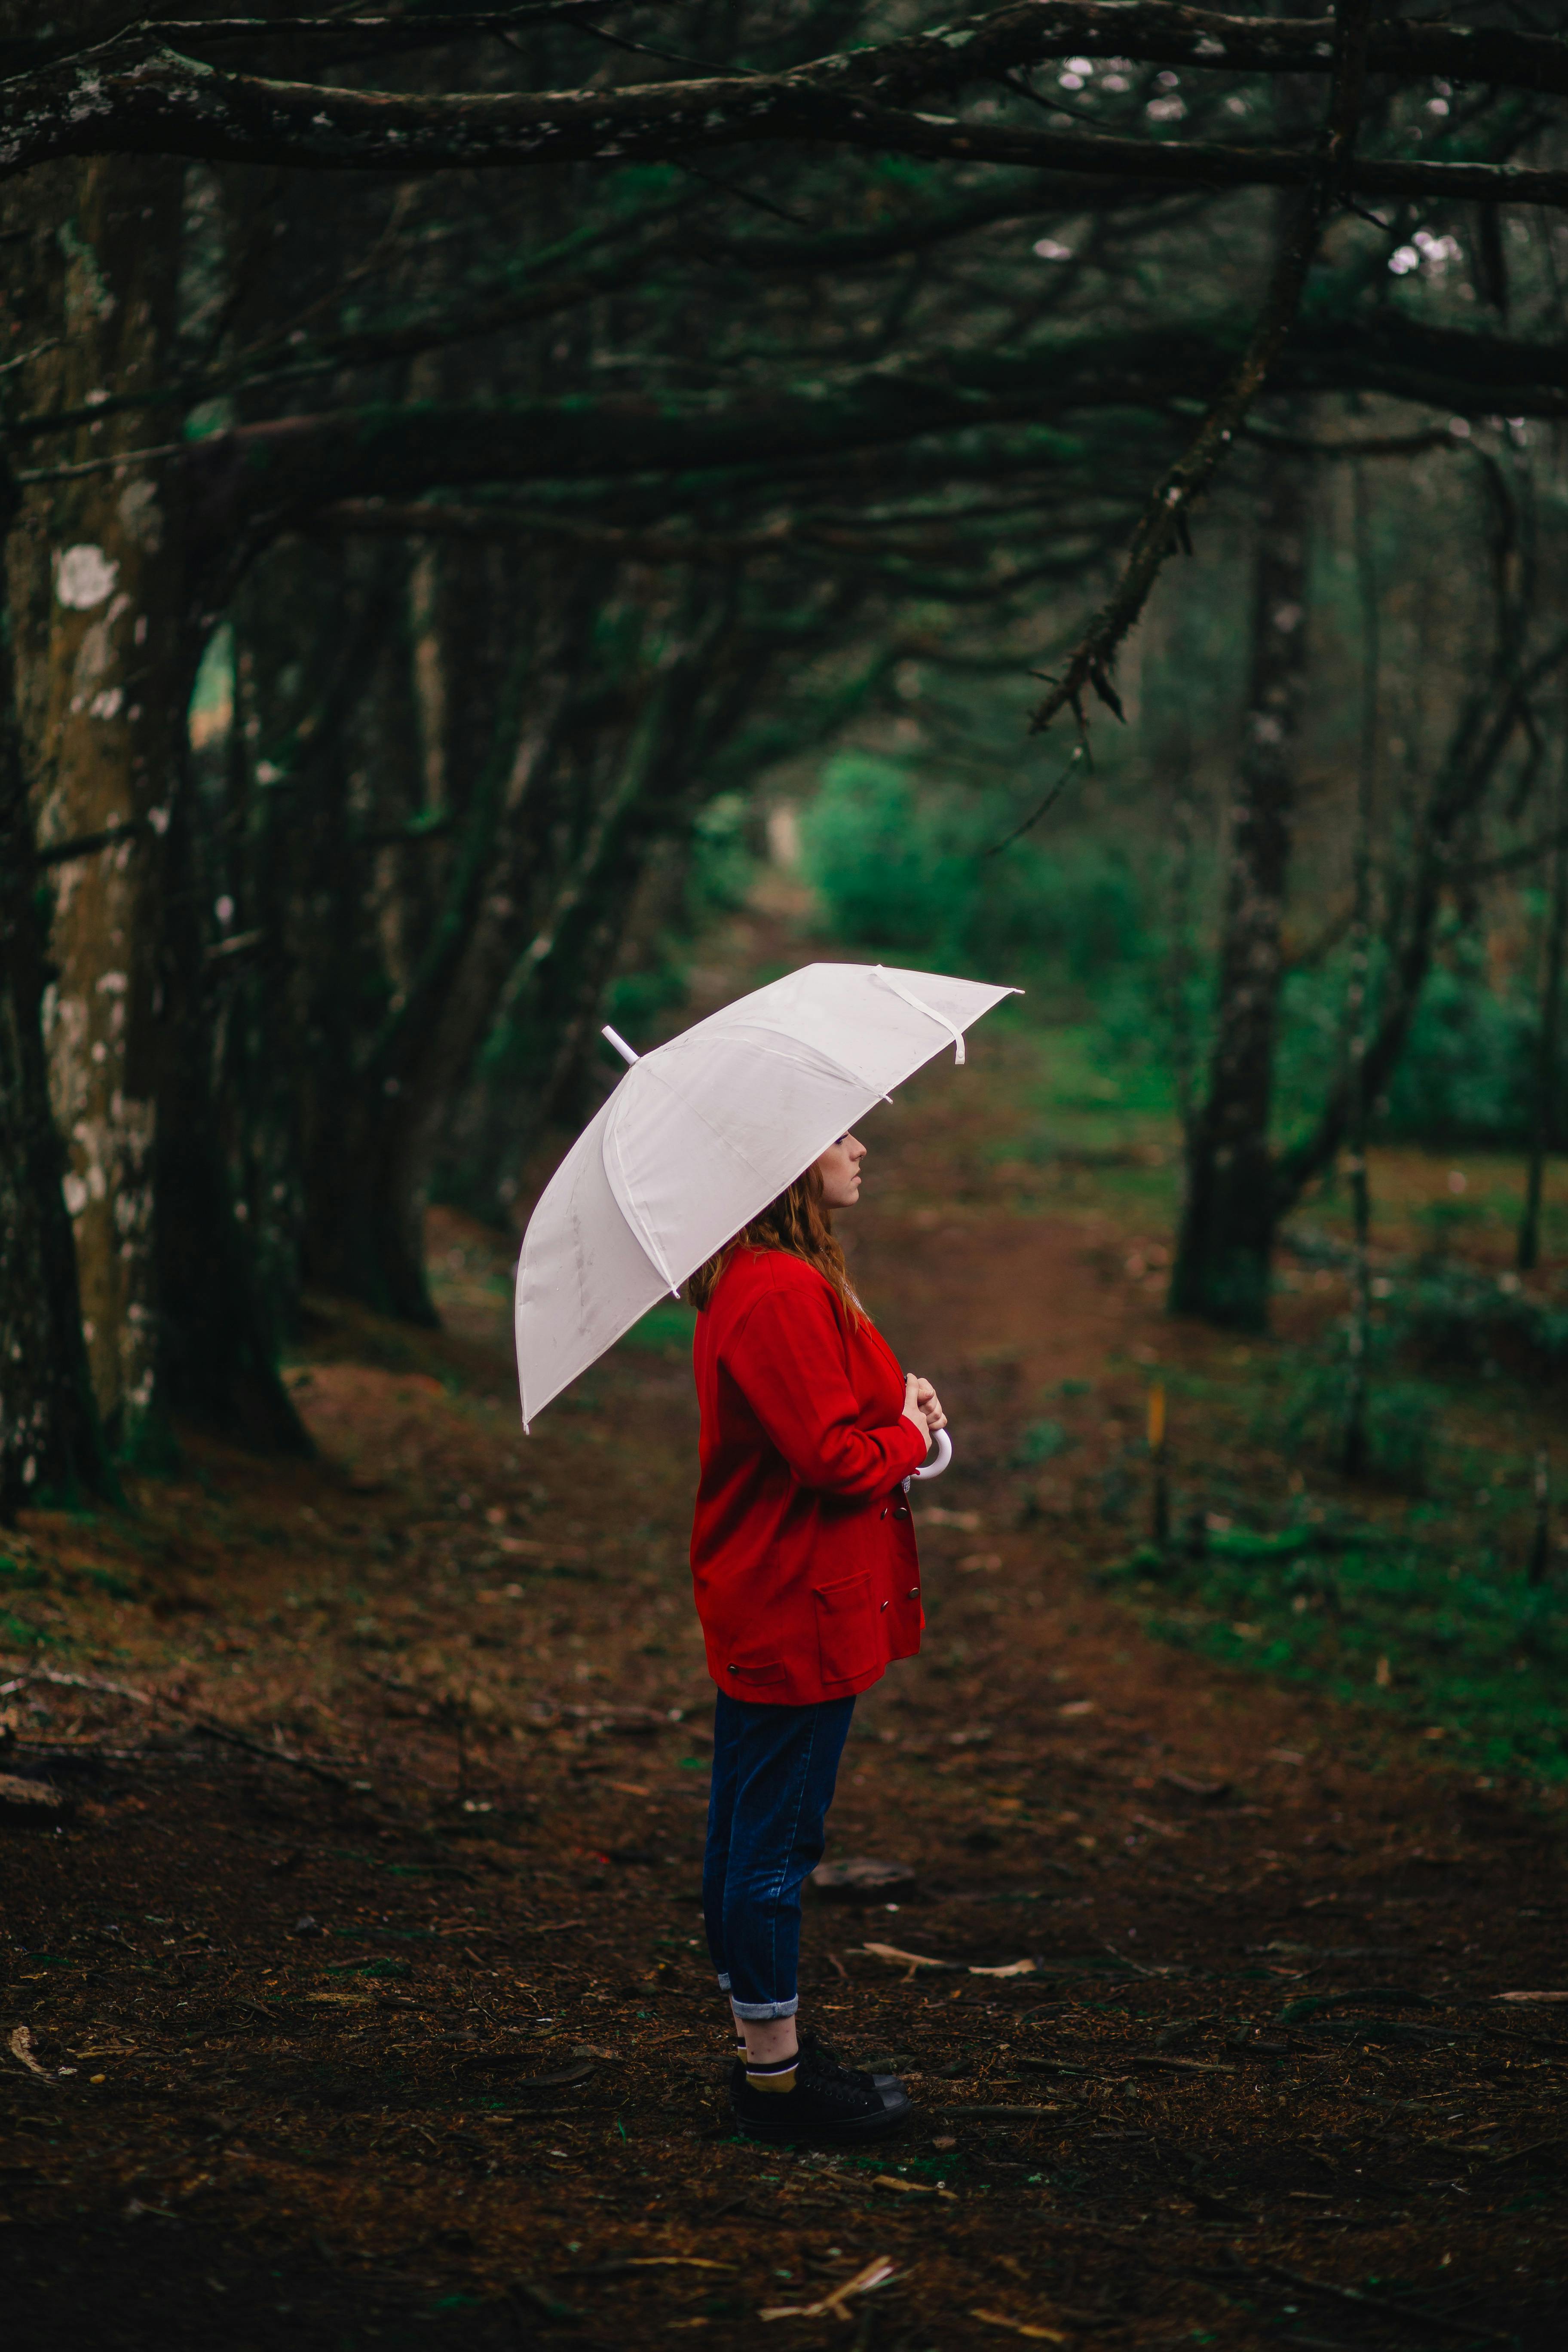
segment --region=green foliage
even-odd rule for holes
[[[1512,1276],[1493,1277],[1458,1264],[1438,1262],[1421,1267],[1414,1279],[1394,1287],[1389,1305],[1390,1326],[1398,1339],[1431,1367],[1488,1370],[1503,1361],[1522,1371],[1551,1374],[1568,1368],[1568,1307],[1525,1294]]]
[[[1336,1698],[1442,1730],[1472,1766],[1567,1780],[1568,1606],[1561,1591],[1529,1587],[1521,1572],[1491,1551],[1409,1537],[1383,1540],[1368,1530],[1340,1538],[1321,1529],[1294,1528],[1276,1536],[1210,1535],[1200,1556],[1163,1556],[1144,1546],[1109,1578],[1159,1596],[1147,1603],[1146,1627],[1158,1636],[1217,1661],[1322,1687]]]
[[[804,866],[833,929],[845,940],[919,963],[1019,975],[1034,985],[1036,1011],[1078,1013],[1065,1060],[1083,1066],[1078,1094],[1057,1085],[1051,1108],[1088,1113],[1135,1108],[1168,1116],[1173,1108],[1168,957],[1156,843],[1126,823],[1115,791],[1089,815],[988,854],[1016,817],[1008,793],[939,785],[913,762],[847,751],[829,760],[802,824]],[[1390,1140],[1522,1146],[1530,1129],[1536,1007],[1517,982],[1495,982],[1481,943],[1451,928],[1421,997],[1404,1054],[1375,1114],[1376,1132]],[[1276,1067],[1275,1126],[1283,1138],[1310,1128],[1342,1066],[1346,970],[1343,951],[1289,976],[1283,992]],[[1201,951],[1194,957],[1186,1013],[1198,1065],[1207,1055],[1213,980]],[[1568,1054],[1560,1087],[1568,1100]]]
[[[736,790],[719,794],[699,813],[692,828],[686,909],[689,921],[694,928],[713,916],[742,907],[758,870],[748,835],[754,818],[747,795]]]
[[[935,789],[904,763],[860,752],[844,752],[830,760],[802,825],[803,861],[834,928],[847,940],[951,965],[1052,971],[1073,982],[1110,989],[1116,976],[1139,966],[1149,951],[1142,880],[1116,838],[1023,839],[994,856],[987,855],[1016,819],[1013,801],[1000,793]]]
[[[660,1013],[680,1007],[686,1000],[685,974],[674,959],[662,955],[643,967],[617,975],[605,992],[604,1018],[628,1039],[647,1036]],[[607,1045],[605,1050],[616,1069],[621,1066],[620,1058]]]
[[[1074,1441],[1063,1426],[1056,1421],[1046,1419],[1029,1423],[1021,1434],[1012,1456],[1014,1467],[1033,1467],[1047,1463],[1070,1448]]]
[[[1431,974],[1424,991],[1407,1045],[1390,1084],[1378,1124],[1389,1137],[1433,1142],[1488,1141],[1521,1145],[1528,1139],[1532,1097],[1531,1061],[1535,1047],[1534,1010],[1517,994],[1500,995],[1489,982],[1479,942],[1462,942],[1462,950]]]
[[[1339,1326],[1327,1350],[1316,1355],[1284,1359],[1279,1375],[1261,1391],[1250,1433],[1258,1440],[1329,1466],[1336,1466],[1342,1455],[1349,1368],[1345,1331]],[[1442,1394],[1426,1381],[1393,1376],[1384,1369],[1392,1355],[1396,1336],[1391,1325],[1374,1328],[1369,1354],[1372,1371],[1365,1405],[1365,1467],[1371,1475],[1413,1494],[1424,1491],[1435,1444],[1441,1435]]]
[[[1537,1008],[1514,979],[1498,982],[1489,969],[1484,942],[1449,924],[1423,991],[1401,1057],[1374,1114],[1374,1133],[1384,1139],[1448,1146],[1487,1144],[1521,1147],[1528,1140],[1532,1114]],[[1290,976],[1284,990],[1277,1071],[1278,1123],[1287,1131],[1311,1120],[1342,1066],[1347,971],[1342,953]],[[1560,1097],[1568,1087],[1567,1053],[1559,1077]],[[1373,1005],[1380,983],[1374,969]]]
[[[678,1351],[684,1357],[689,1357],[696,1317],[690,1308],[672,1299],[660,1302],[647,1312],[623,1338],[620,1346],[666,1354]]]

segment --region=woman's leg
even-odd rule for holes
[[[702,1881],[702,1900],[707,1940],[721,1992],[729,1997],[731,1988],[723,1929],[724,1902],[743,1708],[721,1690],[715,1706],[713,1760]]]
[[[737,1716],[733,1775],[727,1795],[729,1825],[720,1934],[734,2010],[745,2034],[749,2077],[757,2087],[793,2088],[802,1884],[823,1856],[826,1820],[853,1709],[852,1698],[794,1708],[729,1700]]]

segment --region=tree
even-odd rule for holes
[[[82,1328],[75,1255],[62,1184],[64,1163],[50,1108],[41,1019],[47,975],[45,887],[36,861],[8,631],[0,631],[0,1518],[47,1496],[86,1495],[112,1502],[119,1493],[96,1411]],[[21,500],[0,457],[0,532],[14,523]]]
[[[1249,1331],[1266,1325],[1277,1210],[1269,1143],[1275,1048],[1283,965],[1281,938],[1296,800],[1296,755],[1306,688],[1310,509],[1309,460],[1273,452],[1265,473],[1252,592],[1250,671],[1229,834],[1215,1029],[1206,1091],[1186,1137],[1185,1187],[1170,1291],[1172,1311]]]
[[[128,1394],[142,1412],[150,1300],[169,1392],[261,1434],[289,1433],[253,1266],[258,1241],[405,1313],[426,1314],[417,1213],[447,1136],[468,1118],[473,1074],[521,1051],[536,1108],[564,1098],[648,860],[689,824],[732,743],[836,610],[874,642],[898,609],[1034,611],[1031,646],[1062,639],[1056,587],[1096,578],[1154,478],[1120,583],[1068,659],[1061,706],[1115,690],[1115,647],[1262,397],[1430,402],[1440,418],[1559,413],[1563,359],[1550,329],[1491,332],[1389,265],[1426,212],[1563,200],[1544,93],[1565,86],[1567,49],[1551,37],[1383,24],[1347,4],[1326,51],[1320,23],[1051,2],[846,52],[862,23],[839,7],[700,25],[692,75],[649,83],[640,58],[584,82],[593,10],[121,26],[95,5],[39,35],[13,8],[0,113],[14,216],[31,219],[32,319],[10,425],[38,529],[18,582],[24,755],[43,778],[51,701],[94,740],[67,677],[99,618],[62,619],[48,600],[57,520],[82,501],[79,546],[123,566],[121,493],[163,528],[133,559],[159,653],[156,697],[120,706],[158,738],[110,824],[85,755],[43,817],[55,850],[134,824],[80,866],[134,893],[135,968],[155,977],[127,1032],[153,1050],[155,1141],[104,1184],[103,1230],[122,1220],[131,1257],[83,1256],[143,1288],[93,1322],[98,1349],[142,1350]],[[141,173],[174,218],[172,155],[192,163],[178,197],[183,278],[171,295],[168,254],[124,257],[162,289],[88,322],[51,235],[80,181],[96,188],[91,266]],[[221,774],[186,772],[175,740],[189,683],[225,616],[233,629],[236,725]],[[1246,125],[1281,76],[1325,92],[1324,131],[1264,142]],[[523,614],[510,657],[466,622],[463,583],[496,575]],[[1029,77],[1065,58],[1087,129]],[[1472,89],[1446,128],[1429,111],[1433,76]],[[545,603],[557,585],[575,618],[559,644]],[[282,1075],[302,1045],[311,1078],[297,1101]],[[813,616],[795,636],[770,625],[780,608]],[[210,1311],[216,1266],[234,1311]]]

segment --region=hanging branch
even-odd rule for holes
[[[1261,312],[1242,359],[1206,414],[1187,449],[1156,488],[1133,535],[1121,579],[1031,718],[1031,732],[1043,731],[1064,708],[1071,707],[1080,729],[1087,726],[1084,694],[1089,688],[1121,719],[1124,715],[1110,675],[1119,648],[1140,615],[1166,558],[1178,544],[1190,552],[1188,513],[1233,444],[1293,324],[1325,215],[1342,193],[1351,161],[1364,84],[1372,0],[1342,0],[1336,13],[1335,67],[1318,174],[1289,214]]]

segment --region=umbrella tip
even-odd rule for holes
[[[601,1033],[629,1066],[634,1065],[641,1058],[638,1055],[612,1026],[604,1024]]]

